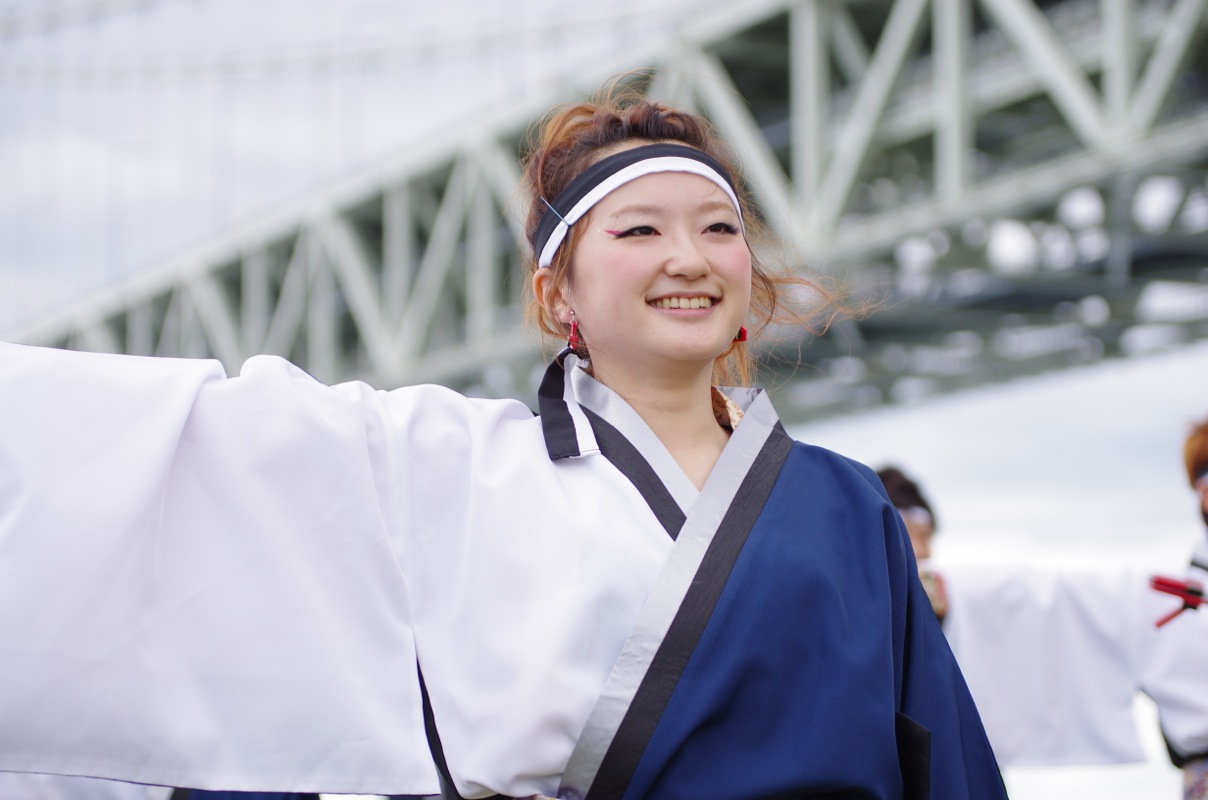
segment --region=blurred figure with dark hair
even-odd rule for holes
[[[876,471],[890,500],[901,516],[909,535],[919,570],[919,576],[936,615],[942,624],[948,609],[948,599],[942,577],[929,566],[931,540],[938,528],[936,514],[917,483],[896,466],[886,466]]]

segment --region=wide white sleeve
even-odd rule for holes
[[[237,378],[226,378],[217,362],[106,356],[0,344],[0,770],[81,775],[195,788],[385,794],[433,794],[439,788],[425,739],[405,575],[395,544],[401,511],[392,476],[397,445],[387,396],[357,384],[326,388],[280,358],[252,358]]]
[[[1139,687],[1143,645],[1150,627],[1145,600],[1147,585],[1145,575],[1126,569],[1050,569],[1020,565],[969,565],[942,569],[948,590],[949,611],[944,628],[975,700],[999,763],[1005,766],[1138,762],[1144,758],[1132,713],[1132,701]]]

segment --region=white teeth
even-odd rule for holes
[[[709,297],[694,297],[690,298],[678,297],[666,297],[653,301],[652,305],[658,308],[669,309],[692,309],[707,308],[713,306],[713,300]]]

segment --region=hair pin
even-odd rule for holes
[[[539,196],[539,198],[554,215],[565,225],[570,229],[571,225],[554,207],[544,196]]]

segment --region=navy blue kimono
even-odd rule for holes
[[[792,441],[777,421],[771,425],[623,716],[598,738],[612,737],[605,750],[592,740],[593,717],[564,777],[560,796],[705,799],[805,797],[898,798],[1005,798],[1005,788],[974,703],[921,585],[907,533],[871,469],[827,450]],[[683,521],[652,470],[614,428],[589,410],[588,417],[602,452],[639,488],[674,539]],[[551,370],[542,397],[548,442],[559,419],[560,377]],[[583,740],[596,755],[584,755]]]

